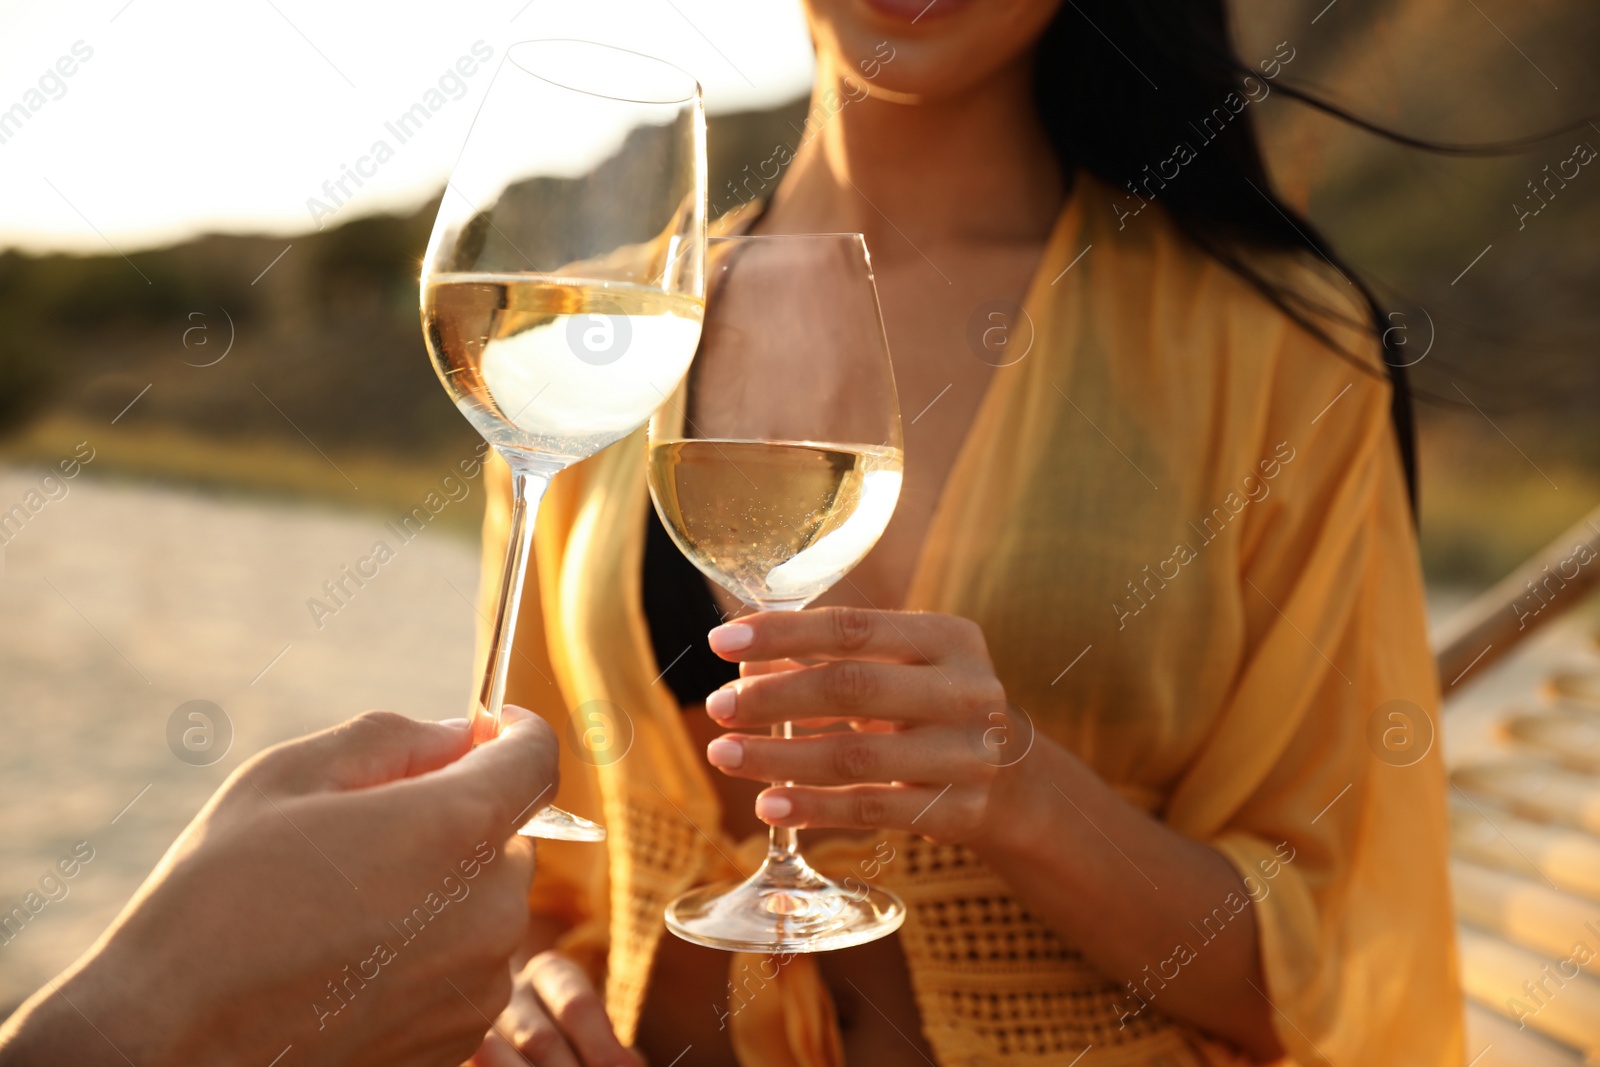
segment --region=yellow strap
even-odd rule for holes
[[[730,962],[730,997],[728,1022],[732,1044],[740,1065],[758,1067],[842,1067],[844,1060],[834,1003],[812,954],[769,956],[750,953],[734,953]]]

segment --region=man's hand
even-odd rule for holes
[[[508,706],[500,738],[472,750],[466,722],[424,723],[386,712],[369,712],[335,728],[269,749],[239,768],[180,836],[105,935],[80,961],[40,991],[0,1029],[0,1063],[267,1064],[291,1048],[285,1064],[456,1065],[472,1053],[511,997],[510,961],[527,925],[526,899],[533,872],[533,847],[514,830],[556,792],[556,741],[543,720]]]

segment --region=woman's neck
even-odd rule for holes
[[[874,249],[894,246],[887,238],[895,231],[914,244],[1038,241],[1046,237],[1060,208],[1066,183],[1034,107],[1029,64],[1016,63],[957,97],[906,103],[863,94],[860,75],[839,70],[820,55],[808,135],[774,197],[764,228],[802,232],[836,230],[863,232]]]

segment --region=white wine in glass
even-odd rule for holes
[[[698,353],[685,385],[650,421],[647,480],[657,510],[674,543],[700,570],[751,609],[800,610],[839,581],[872,549],[887,526],[899,498],[903,466],[899,408],[878,301],[864,240],[859,234],[717,237],[708,242],[707,316]],[[742,882],[696,888],[667,907],[667,926],[678,936],[700,945],[737,951],[814,953],[859,944],[893,933],[904,919],[904,904],[887,889],[843,886],[812,869],[799,851],[795,830],[774,827],[762,868]],[[782,724],[773,736],[793,737],[791,724]]]
[[[457,407],[508,464],[513,474],[513,507],[498,607],[473,724],[474,742],[489,742],[498,732],[538,503],[554,474],[635,431],[682,381],[699,341],[704,304],[705,178],[704,116],[699,87],[686,73],[658,59],[590,42],[545,39],[514,44],[503,59],[444,192],[421,273],[421,323],[435,369]],[[547,805],[520,832],[530,836],[595,841],[605,838],[602,826]]]
[[[572,461],[586,457],[636,429],[663,397],[656,389],[682,378],[698,340],[703,303],[698,297],[641,286],[534,279],[527,276],[459,273],[429,278],[423,294],[424,330],[434,346],[441,379],[464,415],[493,446]],[[575,348],[591,358],[573,358]]]
[[[903,460],[899,448],[811,442],[671,439],[651,443],[649,477],[663,521],[681,550],[700,568],[748,604],[766,610],[801,607],[830,588],[874,546],[894,511],[900,488]]]

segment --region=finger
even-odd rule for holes
[[[770,661],[744,661],[739,664],[740,677],[753,677],[802,669],[808,665],[789,659]],[[830,718],[806,718],[790,720],[796,725],[808,728],[819,729],[835,725],[845,720]]]
[[[504,839],[493,844],[492,859],[485,862],[480,887],[496,906],[485,917],[498,944],[509,956],[518,947],[531,919],[526,903],[535,875],[536,863],[533,839],[509,832]]]
[[[562,1034],[533,987],[526,965],[514,978],[511,1001],[494,1023],[494,1034],[500,1038],[503,1049],[497,1046],[497,1050],[509,1053],[511,1059],[504,1060],[509,1067],[525,1067],[530,1063],[537,1067],[579,1067],[579,1057]],[[491,1067],[500,1067],[497,1060]]]
[[[508,1067],[526,1067],[530,1063],[535,1067],[584,1067],[577,1054],[529,987],[521,990],[514,1004],[496,1023],[492,1035],[499,1038],[512,1057],[505,1061]],[[533,1004],[532,1008],[522,1006],[524,998]],[[496,1061],[492,1067],[501,1067]]]
[[[758,795],[755,808],[757,816],[770,825],[791,828],[899,829],[929,836],[940,824],[947,824],[946,812],[939,811],[939,804],[959,805],[966,794],[947,786],[893,785],[872,784],[829,788],[794,786],[773,787]]]
[[[545,1019],[529,1030],[512,1035],[510,1045],[515,1059],[508,1062],[511,1067],[577,1067],[586,1067],[552,1020]]]
[[[772,674],[778,674],[806,668],[807,665],[791,659],[782,659],[770,661],[744,661],[739,664],[740,678],[755,677]],[[821,729],[851,721],[824,717],[790,719],[797,726],[813,729]]]
[[[430,1045],[415,1043],[406,1049],[402,1058],[384,1060],[386,1067],[435,1067],[445,1064],[459,1064],[463,1067],[527,1067],[526,1062],[512,1052],[510,1061],[500,1058],[485,1036],[477,1035],[449,1040]],[[508,1048],[502,1042],[501,1049]]]
[[[941,783],[977,781],[994,772],[956,740],[957,750],[952,752],[948,733],[911,730],[890,734],[843,732],[791,739],[729,734],[711,741],[707,747],[707,761],[729,776],[767,782],[792,781],[821,785],[879,782]]]
[[[912,612],[889,612],[847,607],[829,607],[800,611],[761,612],[714,628],[707,637],[713,652],[730,661],[793,659],[860,659],[907,663],[940,663],[988,659],[980,628],[969,620],[945,614]]]
[[[776,660],[747,660],[739,663],[740,677],[751,677],[802,669],[805,665],[794,660],[785,658]]]
[[[494,739],[479,745],[454,762],[418,780],[418,788],[437,795],[438,803],[446,803],[457,792],[475,796],[487,803],[497,824],[503,820],[507,835],[543,807],[553,801],[559,781],[557,740],[552,729],[542,718],[520,707],[505,705],[500,734]]]
[[[525,1067],[528,1062],[498,1030],[490,1030],[478,1050],[463,1067]]]
[[[1005,692],[991,672],[983,670],[877,663],[850,660],[822,664],[800,670],[735,680],[708,696],[705,710],[716,722],[729,727],[760,726],[811,718],[867,718],[906,722],[949,722],[1005,707]]]
[[[306,790],[326,788],[353,790],[419,776],[454,762],[467,752],[471,738],[465,719],[426,723],[387,711],[368,711],[339,725],[270,750],[262,756],[261,766],[284,788]]]
[[[609,1067],[633,1062],[633,1057],[620,1043],[599,996],[595,991],[586,972],[573,961],[556,952],[545,952],[531,960],[526,971],[535,990],[563,1035],[578,1054],[585,1067]]]

